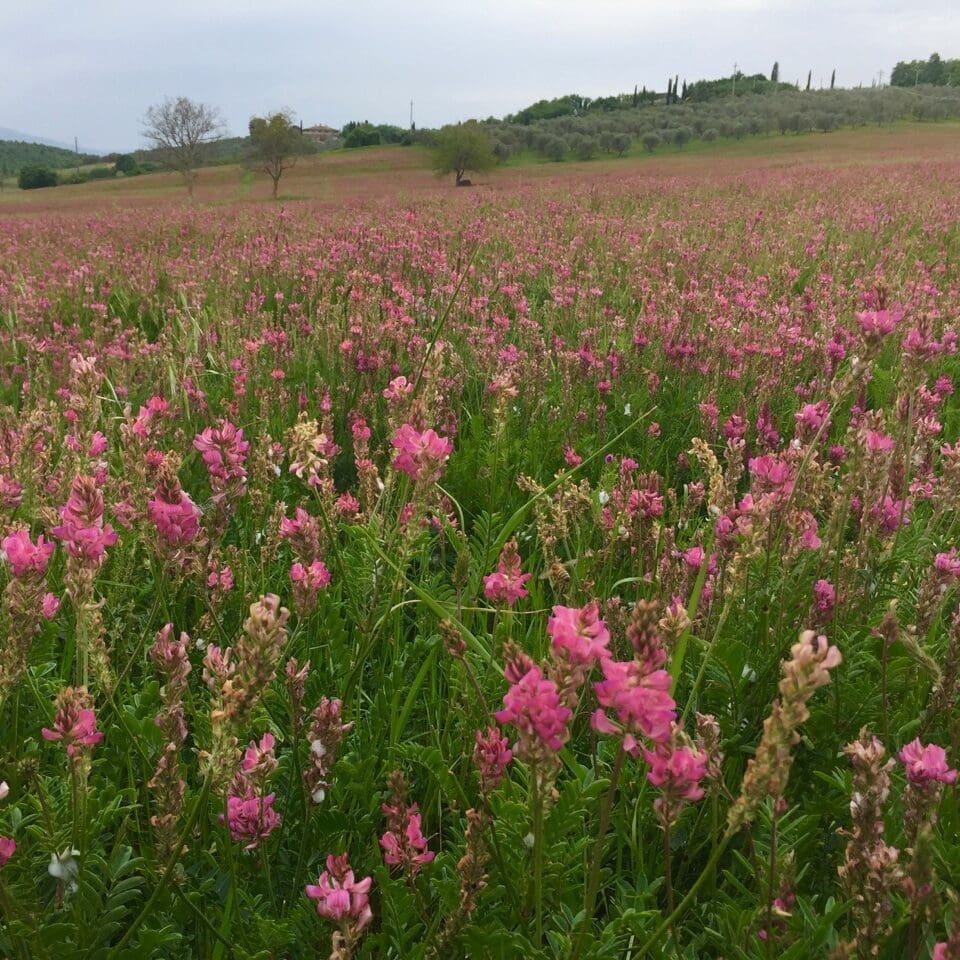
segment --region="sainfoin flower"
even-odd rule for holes
[[[369,894],[372,884],[372,878],[368,876],[358,881],[349,865],[347,854],[338,856],[328,855],[326,862],[326,869],[320,876],[316,885],[306,885],[306,896],[318,902],[316,907],[318,914],[335,922],[352,921],[353,932],[359,932],[373,919],[369,903]]]
[[[208,471],[214,492],[219,494],[230,482],[236,482],[241,488],[246,481],[245,462],[250,443],[244,439],[243,430],[237,428],[227,420],[221,420],[217,427],[208,427],[194,438],[194,447],[199,451]]]
[[[1,554],[9,564],[13,575],[18,578],[35,574],[39,577],[45,573],[49,559],[55,548],[55,544],[45,541],[43,535],[39,535],[36,544],[31,541],[28,529],[19,529],[6,535],[0,543]]]
[[[245,796],[229,795],[227,799],[227,821],[233,839],[238,842],[247,841],[245,849],[250,850],[254,849],[279,825],[280,817],[273,808],[274,794],[260,796],[252,793]]]
[[[491,726],[485,731],[477,731],[473,756],[474,762],[479,771],[481,792],[486,795],[496,788],[502,780],[507,766],[512,758],[512,752],[509,748],[507,739],[497,727]]]
[[[42,728],[41,733],[43,738],[49,741],[62,741],[71,760],[77,761],[94,746],[103,740],[103,733],[97,730],[95,713],[92,707],[92,701],[85,687],[74,688],[68,687],[62,690],[57,698],[57,707],[54,723],[54,729]]]
[[[909,782],[921,784],[938,782],[949,785],[957,782],[958,770],[949,768],[944,748],[933,744],[923,745],[918,737],[899,752],[899,759],[904,764]]]
[[[635,756],[639,745],[637,737],[641,736],[656,743],[665,743],[670,737],[671,727],[676,715],[676,705],[669,692],[671,684],[670,674],[661,668],[647,673],[639,661],[617,661],[609,659],[601,663],[605,679],[594,684],[594,690],[601,708],[595,711],[591,719],[592,727],[601,733],[623,734],[623,748]],[[612,720],[610,714],[616,716],[616,723]]]
[[[498,722],[512,725],[519,731],[520,737],[515,749],[519,755],[527,758],[536,757],[541,746],[550,751],[559,751],[567,740],[568,734],[567,725],[572,714],[571,710],[561,703],[556,684],[551,680],[545,679],[539,666],[534,665],[513,685],[504,697],[504,708],[494,714]]]
[[[148,501],[147,508],[148,517],[155,526],[160,537],[171,545],[181,545],[189,543],[194,540],[199,532],[200,509],[184,491],[180,490],[176,495],[176,499],[173,503],[159,495]]]
[[[103,521],[104,504],[102,495],[94,478],[79,476],[74,479],[68,501],[60,510],[62,523],[51,530],[51,534],[61,540],[71,556],[98,566],[102,563],[107,547],[112,546],[117,542],[117,536],[110,524]]]
[[[599,616],[599,605],[594,601],[582,608],[574,608],[562,606],[553,606],[553,615],[548,619],[547,630],[551,638],[551,645],[553,652],[577,666],[590,667],[597,661],[609,657],[608,645],[610,637],[605,623]]]
[[[522,573],[520,557],[515,539],[505,544],[501,553],[496,571],[483,577],[485,597],[492,602],[505,604],[509,608],[518,600],[529,595],[524,585],[533,575]]]
[[[404,424],[396,432],[391,443],[398,452],[393,462],[394,468],[407,474],[415,481],[429,483],[438,480],[453,449],[452,443],[445,438],[441,437],[431,428],[420,433],[408,424]]]
[[[397,811],[389,804],[383,805],[383,810],[390,816],[392,828],[382,835],[380,842],[384,852],[384,861],[389,865],[400,865],[412,875],[416,874],[422,866],[433,861],[435,853],[427,849],[427,839],[422,835],[421,818],[415,802],[411,807]]]
[[[663,825],[672,824],[678,818],[684,802],[700,800],[705,792],[699,784],[707,774],[705,754],[688,744],[678,745],[675,741],[651,751],[644,749],[644,758],[650,767],[646,777],[652,785],[661,789],[661,795],[654,803],[655,812]]]
[[[4,867],[11,858],[16,850],[16,843],[14,839],[0,836],[0,867]]]

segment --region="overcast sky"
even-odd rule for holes
[[[573,92],[594,96],[632,90],[634,84],[662,90],[673,73],[690,81],[731,74],[735,61],[745,73],[768,72],[778,59],[781,80],[804,82],[811,68],[816,86],[836,68],[838,86],[867,85],[902,59],[924,58],[935,50],[945,58],[960,57],[960,11],[957,0],[627,0],[352,0],[346,4],[314,0],[75,0],[0,0],[0,126],[100,149],[128,149],[141,146],[140,119],[148,105],[181,94],[219,107],[232,133],[244,133],[250,115],[289,106],[307,126],[318,122],[338,127],[353,119],[407,125],[411,99],[418,126],[434,126],[472,117],[502,116],[538,99]]]

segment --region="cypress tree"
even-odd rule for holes
[[[808,71],[808,76],[806,86],[806,91],[810,91],[811,87],[812,77],[812,70]]]
[[[775,61],[772,68],[771,73],[770,79],[772,83],[779,83],[779,63]]]

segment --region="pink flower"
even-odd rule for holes
[[[0,836],[0,867],[5,866],[14,854],[16,850],[16,843],[14,839]]]
[[[421,831],[421,815],[417,812],[418,808],[416,802],[409,807],[396,804],[383,804],[382,811],[388,815],[389,829],[381,838],[380,843],[384,851],[384,861],[389,865],[401,865],[413,877],[422,866],[433,861],[436,855],[427,849],[427,842]]]
[[[66,687],[57,696],[57,708],[54,721],[54,729],[42,728],[41,733],[44,739],[51,741],[62,741],[71,760],[80,760],[86,751],[103,740],[103,733],[97,730],[95,713],[92,707],[92,701],[85,687],[75,688]]]
[[[413,385],[408,382],[406,376],[400,376],[391,380],[387,388],[382,391],[382,396],[391,401],[395,402],[411,394],[413,390]]]
[[[524,585],[531,578],[532,574],[524,574],[521,570],[521,563],[515,539],[505,544],[500,556],[497,570],[483,578],[485,597],[492,602],[505,604],[510,608],[519,599],[525,598],[529,594]]]
[[[949,552],[941,552],[936,555],[934,563],[935,569],[939,572],[955,578],[960,577],[960,558],[956,547],[952,547]]]
[[[520,756],[537,755],[537,747],[541,745],[554,752],[559,751],[566,741],[568,734],[567,725],[572,714],[570,709],[562,705],[556,685],[552,680],[545,679],[539,667],[533,665],[510,689],[504,697],[504,708],[494,714],[498,722],[510,724],[517,728],[520,734],[520,739],[515,749]]]
[[[820,579],[815,584],[813,589],[816,607],[819,612],[826,614],[831,613],[835,605],[836,599],[836,592],[834,587],[830,582],[825,579]]]
[[[45,573],[49,559],[55,548],[55,544],[45,541],[43,535],[39,535],[36,544],[32,543],[28,530],[20,529],[9,534],[0,541],[0,548],[2,555],[10,565],[13,575],[18,578],[34,574],[40,577]]]
[[[894,442],[893,438],[881,432],[872,430],[867,430],[865,434],[865,445],[867,450],[874,453],[890,452],[894,446]]]
[[[358,933],[372,920],[372,912],[369,903],[369,894],[373,881],[369,876],[357,882],[354,872],[349,866],[347,854],[338,857],[328,856],[326,862],[327,869],[320,875],[317,885],[308,885],[305,892],[308,897],[317,901],[317,913],[338,923],[350,919],[354,920],[353,929]]]
[[[243,430],[237,428],[226,419],[222,419],[217,427],[208,427],[195,437],[193,445],[200,452],[211,479],[211,485],[216,493],[222,492],[227,485],[235,481],[242,489],[247,477],[245,465],[249,442],[243,439]]]
[[[266,731],[258,744],[255,740],[250,742],[241,761],[241,770],[250,777],[267,776],[277,767],[277,761],[274,754],[275,744],[275,737]]]
[[[177,502],[169,502],[161,497],[161,492],[158,488],[156,497],[148,501],[147,508],[148,516],[155,526],[161,538],[171,546],[183,545],[191,542],[198,536],[199,530],[200,509],[185,492],[179,490]]]
[[[899,758],[905,767],[908,779],[911,783],[926,784],[934,781],[950,785],[957,781],[957,769],[949,769],[944,748],[933,744],[923,746],[917,737],[900,751]]]
[[[419,433],[410,424],[404,424],[396,431],[391,443],[398,452],[393,462],[394,468],[408,474],[413,480],[424,483],[430,483],[439,480],[453,447],[449,440],[439,436],[432,428]]]
[[[46,592],[42,601],[41,610],[43,617],[48,620],[52,619],[56,614],[59,609],[61,601],[54,593]]]
[[[675,703],[669,692],[671,681],[669,674],[661,668],[648,673],[639,661],[616,661],[609,658],[601,663],[605,679],[594,684],[594,690],[602,709],[595,711],[591,719],[592,727],[600,733],[623,734],[623,748],[635,756],[638,749],[637,734],[656,743],[665,743],[670,737],[672,724],[676,716]],[[605,710],[615,714],[620,727],[614,724]]]
[[[706,767],[707,757],[703,752],[686,745],[678,747],[668,745],[659,747],[655,751],[644,750],[644,758],[650,766],[647,776],[649,783],[662,789],[662,795],[654,804],[655,811],[663,824],[675,823],[684,801],[695,801],[702,798],[704,791],[699,785],[707,773]]]
[[[290,571],[291,581],[295,584],[301,584],[314,591],[318,591],[330,583],[331,575],[323,562],[315,559],[308,567],[298,562],[292,565]]]
[[[107,547],[112,546],[117,542],[117,536],[111,525],[103,522],[104,504],[102,494],[94,478],[79,476],[74,479],[68,501],[60,510],[61,524],[51,530],[51,534],[62,541],[71,557],[85,561],[98,567],[103,561]]]
[[[876,342],[893,332],[897,325],[903,317],[904,313],[903,308],[898,304],[888,309],[858,312],[855,314],[866,340]]]
[[[485,732],[477,730],[473,759],[479,770],[481,791],[486,795],[498,786],[512,757],[512,753],[509,748],[507,739],[497,727],[490,726]]]
[[[548,619],[547,631],[551,638],[552,651],[577,666],[590,667],[598,660],[603,660],[609,656],[608,645],[610,636],[605,623],[599,616],[599,605],[595,601],[582,608],[573,608],[561,606],[553,606],[553,616]]]
[[[252,793],[246,796],[229,795],[227,801],[227,822],[233,839],[238,842],[248,840],[245,849],[250,850],[255,849],[280,824],[280,817],[273,808],[274,794],[259,796]]]

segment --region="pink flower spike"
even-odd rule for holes
[[[56,614],[60,606],[60,598],[53,593],[47,592],[44,596],[42,602],[41,611],[44,618],[48,620],[52,619]]]

